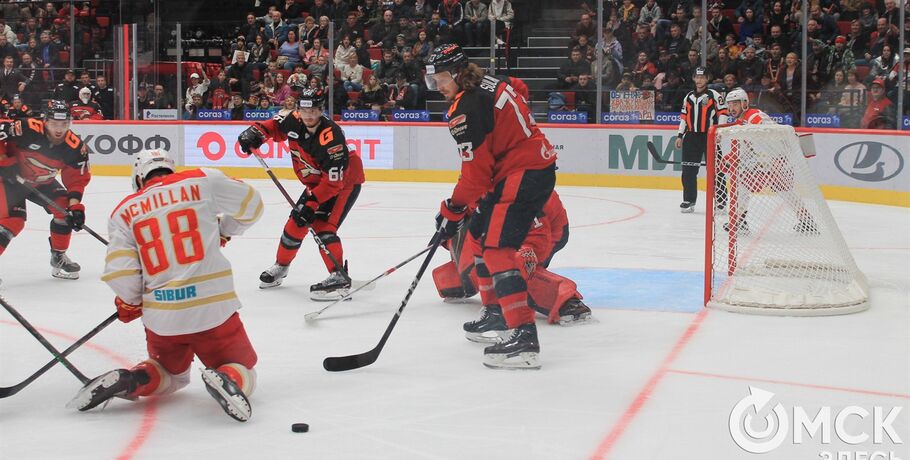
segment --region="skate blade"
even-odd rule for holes
[[[695,210],[694,207],[689,207],[687,208],[681,208],[680,211],[682,213],[694,213]]]
[[[492,369],[517,370],[537,370],[541,368],[537,352],[522,352],[514,356],[506,355],[496,355],[484,354],[483,365]]]
[[[469,341],[476,343],[491,344],[495,344],[503,342],[506,338],[510,337],[513,331],[513,330],[498,331],[488,331],[481,333],[465,332],[465,338]]]
[[[280,279],[270,283],[265,282],[261,282],[259,288],[262,289],[267,289],[279,286],[282,284],[283,280],[284,279]]]
[[[232,395],[225,390],[224,385],[225,384],[220,375],[211,369],[202,369],[202,377],[207,390],[210,394],[221,406],[226,413],[237,421],[244,422],[248,421],[251,416],[251,407],[245,396],[241,393]]]
[[[67,272],[57,269],[52,271],[51,275],[56,278],[61,279],[74,280],[79,279],[79,272]]]
[[[336,301],[344,298],[344,300],[348,301],[352,299],[352,297],[343,298],[348,294],[349,290],[345,289],[340,289],[335,291],[310,291],[310,299],[314,301],[321,302],[327,302]]]
[[[599,323],[591,314],[592,313],[587,313],[578,318],[571,316],[559,317],[559,325],[563,327],[570,327]]]
[[[90,409],[85,408],[90,404],[96,390],[100,388],[108,388],[116,384],[119,380],[119,372],[113,371],[101,376],[100,376],[86,385],[64,406],[69,409],[76,409],[80,411],[85,411]],[[110,401],[109,398],[105,403]]]

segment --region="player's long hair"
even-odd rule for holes
[[[469,63],[466,67],[459,72],[458,77],[458,82],[463,91],[468,91],[475,88],[479,85],[485,74],[485,71],[473,63]]]

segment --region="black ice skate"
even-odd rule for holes
[[[86,411],[106,402],[115,397],[125,397],[136,389],[139,385],[149,383],[149,377],[145,372],[141,371],[134,372],[126,369],[117,369],[101,375],[87,383],[65,407]]]
[[[477,343],[488,343],[492,344],[499,343],[507,339],[512,333],[508,329],[500,305],[490,305],[483,308],[481,317],[476,320],[464,323],[463,327],[467,340]]]
[[[487,367],[497,369],[537,369],[541,367],[538,360],[539,348],[536,325],[533,323],[522,325],[513,330],[511,337],[507,341],[484,348],[483,364]]]
[[[680,204],[680,212],[683,213],[693,213],[695,209],[695,204],[696,203],[692,202],[685,201]]]
[[[276,263],[263,272],[260,276],[261,285],[260,283],[260,289],[265,289],[281,285],[288,273],[289,267],[288,265],[281,265]]]
[[[246,396],[228,376],[222,372],[210,368],[202,369],[202,378],[210,395],[218,402],[226,413],[236,420],[243,422],[248,421],[251,416],[251,406]]]
[[[351,278],[341,271],[336,271],[331,273],[326,279],[319,283],[315,284],[310,287],[310,299],[317,301],[332,301],[337,300],[347,295],[351,288]]]
[[[74,262],[68,257],[64,251],[57,251],[52,249],[50,264],[52,267],[52,276],[57,278],[74,280],[79,278],[80,265]]]
[[[565,302],[558,312],[559,316],[559,324],[562,326],[572,326],[584,323],[590,320],[592,316],[591,309],[583,303],[581,299],[577,298],[572,298]]]

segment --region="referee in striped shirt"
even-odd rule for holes
[[[693,78],[695,85],[695,90],[688,93],[683,102],[677,139],[675,145],[677,149],[682,148],[683,155],[682,170],[683,201],[680,205],[681,213],[692,213],[697,199],[697,178],[701,164],[706,156],[708,130],[714,125],[725,122],[727,112],[723,96],[716,91],[707,88],[707,78],[705,67],[697,67],[694,72]],[[724,195],[723,191],[718,190],[719,194]]]

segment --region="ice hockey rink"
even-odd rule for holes
[[[363,352],[376,345],[419,267],[420,258],[376,284],[375,288],[329,310],[311,325],[303,315],[325,305],[308,300],[308,286],[326,276],[314,243],[308,238],[283,287],[258,290],[258,274],[271,264],[289,207],[270,181],[254,180],[268,203],[262,221],[226,247],[243,307],[240,314],[260,358],[251,421],[241,424],[226,416],[206,392],[195,368],[191,385],[171,396],[134,402],[114,400],[102,411],[79,413],[63,407],[82,384],[60,364],[17,394],[0,401],[0,457],[12,459],[217,458],[226,459],[388,459],[596,459],[809,459],[910,458],[910,209],[834,201],[828,203],[860,268],[869,279],[871,309],[854,315],[803,318],[751,316],[702,308],[704,199],[693,216],[678,213],[679,191],[558,186],[572,224],[569,244],[554,260],[550,269],[574,278],[598,322],[567,328],[539,323],[542,371],[493,371],[481,365],[482,346],[464,340],[461,324],[476,317],[480,301],[449,305],[437,297],[429,272],[423,279],[376,364],[352,372],[330,373],[322,369],[323,358]],[[84,267],[78,282],[50,278],[47,215],[30,203],[28,225],[0,260],[0,293],[61,350],[113,313],[112,293],[100,280],[105,248],[84,232],[75,235],[69,255]],[[433,234],[433,217],[452,184],[369,182],[341,231],[353,278],[367,280],[421,250]],[[115,322],[69,358],[89,377],[145,359],[143,326]],[[789,430],[779,446],[764,455],[749,453],[734,442],[730,427],[731,411],[751,395],[774,393],[769,405],[755,404],[749,417],[764,418],[774,405],[789,415]],[[15,385],[51,359],[51,355],[5,312],[0,317],[0,386]],[[95,177],[86,194],[88,225],[105,235],[107,214],[130,191],[127,177]],[[830,407],[831,442],[792,433],[797,406],[811,416]],[[310,425],[309,433],[291,433],[290,425],[301,421]],[[876,431],[875,413],[895,416]],[[843,434],[868,437],[853,445],[842,440]],[[772,432],[756,422],[757,439]],[[301,190],[297,182],[283,181],[294,195]],[[869,415],[842,414],[853,405]],[[446,255],[438,252],[431,268],[444,262]]]

